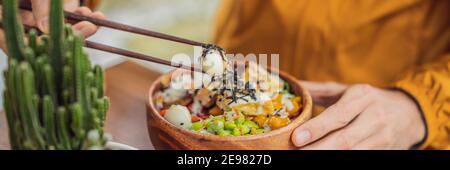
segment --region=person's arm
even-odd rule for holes
[[[296,129],[292,137],[293,142],[302,149],[413,149],[417,148],[450,149],[450,52],[424,65],[410,71],[393,86],[397,89],[383,89],[372,87],[368,85],[357,85],[349,86],[333,83],[321,83],[303,82],[304,86],[310,91],[315,102],[328,108],[323,113]],[[444,48],[448,48],[448,36],[444,43]]]
[[[410,72],[402,79],[395,84],[395,87],[400,89],[410,94],[417,102],[420,106],[427,126],[427,137],[418,147],[423,149],[427,148],[440,149],[450,149],[450,53],[447,53],[434,62]]]
[[[334,83],[325,83],[303,82],[304,87],[309,90],[313,98],[315,104],[323,106],[327,108],[324,112],[310,120],[296,129],[292,136],[293,143],[301,149],[310,150],[317,150],[328,149],[332,150],[367,149],[409,149],[414,145],[422,141],[425,135],[425,126],[421,117],[420,109],[411,97],[401,91],[382,89],[365,84],[359,84],[350,86]]]

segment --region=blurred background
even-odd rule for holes
[[[165,33],[190,39],[203,42],[210,42],[213,30],[213,21],[216,10],[219,4],[219,0],[130,0],[126,1],[118,0],[108,0],[103,2],[98,10],[104,12],[109,19],[115,21],[159,32]],[[114,46],[139,52],[153,56],[169,59],[175,54],[180,53],[193,54],[193,48],[189,46],[144,36],[121,32],[114,30],[103,28],[97,34],[90,38],[90,40],[104,43]],[[105,67],[109,67],[116,64],[121,61],[121,57],[91,50],[89,51],[94,62],[100,64]],[[151,69],[163,72],[167,71],[169,68],[159,66],[147,63],[139,62],[141,64]]]
[[[129,0],[125,1],[121,0],[104,0],[98,10],[102,11],[111,20],[156,31],[203,42],[210,42],[213,31],[213,19],[220,0]],[[93,41],[100,42],[113,46],[167,59],[176,54],[180,53],[193,54],[193,48],[188,46],[157,39],[131,34],[109,29],[101,28],[98,33],[89,39]],[[87,50],[90,55],[93,62],[102,65],[105,69],[121,63],[125,60],[120,56],[92,50]],[[167,72],[170,68],[144,62],[135,61],[147,68],[162,72]],[[0,70],[4,70],[6,65],[6,57],[3,52],[0,52]],[[3,94],[3,74],[1,74],[0,85],[0,90]],[[2,97],[0,97],[0,103],[4,103]],[[2,110],[3,104],[0,107]]]

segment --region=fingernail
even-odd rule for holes
[[[42,32],[47,33],[49,32],[49,19],[50,18],[46,17],[39,21],[38,23],[39,30],[40,28]]]
[[[301,131],[297,133],[296,134],[294,144],[297,146],[302,146],[311,139],[311,133],[309,131],[305,130],[304,130],[302,131]]]

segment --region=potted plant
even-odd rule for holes
[[[6,37],[8,61],[8,69],[4,72],[5,80],[4,103],[9,129],[10,141],[12,149],[25,150],[74,150],[97,149],[115,149],[113,148],[104,148],[111,139],[103,130],[105,117],[109,107],[109,101],[104,92],[104,74],[100,65],[92,66],[87,55],[83,50],[83,37],[72,31],[71,26],[64,23],[63,0],[52,0],[50,4],[50,35],[38,35],[37,30],[30,30],[26,36],[18,12],[18,0],[3,0],[3,25]]]

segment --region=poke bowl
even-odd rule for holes
[[[177,70],[166,75],[159,77],[151,86],[149,92],[149,99],[147,105],[147,117],[149,134],[152,142],[155,148],[164,150],[168,149],[183,150],[287,150],[296,149],[291,139],[291,135],[294,129],[310,119],[312,115],[312,100],[310,94],[305,90],[297,79],[282,71],[270,71],[273,73],[278,73],[279,77],[285,84],[289,86],[289,92],[298,104],[297,112],[291,117],[284,119],[289,119],[288,122],[278,127],[271,129],[268,124],[281,121],[274,121],[266,114],[265,124],[255,121],[257,116],[247,116],[245,121],[241,121],[241,123],[247,123],[249,127],[257,126],[248,130],[243,130],[243,124],[237,131],[235,126],[240,127],[239,120],[229,122],[223,112],[223,116],[218,118],[209,114],[212,110],[217,110],[217,107],[208,108],[210,110],[201,112],[207,112],[205,117],[199,121],[194,114],[192,116],[192,122],[183,123],[168,120],[167,110],[171,110],[172,114],[181,114],[181,112],[188,111],[192,114],[192,106],[185,103],[193,103],[189,100],[183,104],[167,107],[159,106],[158,101],[164,88],[164,84],[167,84],[167,79],[177,72],[181,72],[190,73],[190,71],[181,70]],[[260,131],[264,128],[264,132]]]

